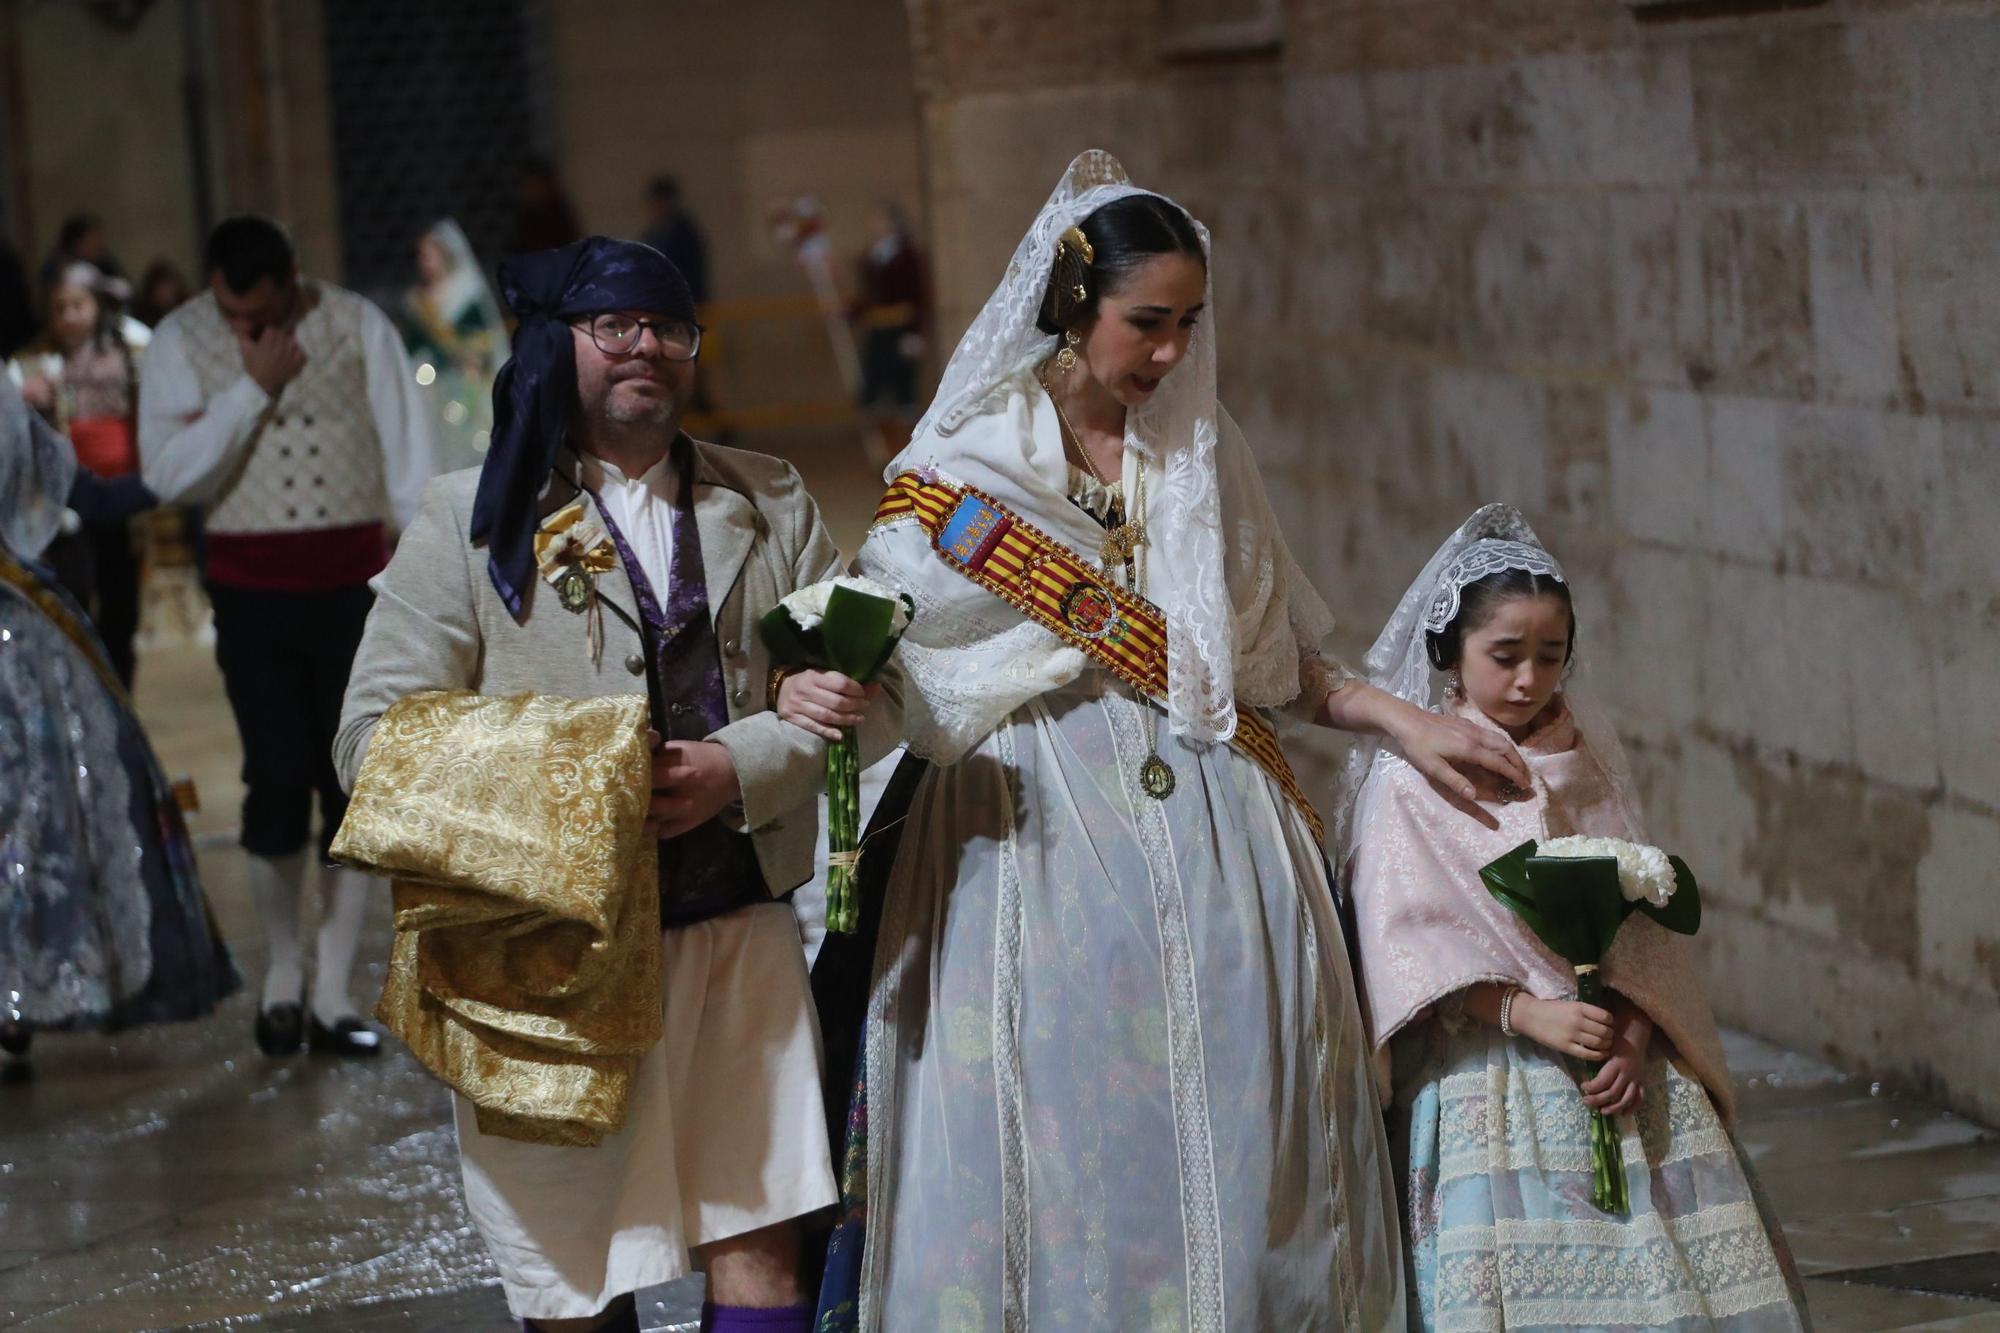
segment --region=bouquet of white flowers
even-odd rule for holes
[[[1572,966],[1577,978],[1578,1000],[1601,1007],[1605,999],[1600,967],[1616,933],[1631,912],[1640,911],[1677,933],[1692,935],[1700,928],[1701,906],[1698,886],[1685,863],[1655,847],[1610,838],[1564,837],[1537,844],[1532,839],[1480,869],[1481,878],[1492,895],[1522,919],[1542,942]],[[1610,1119],[1592,1110],[1594,1202],[1607,1212],[1623,1213],[1628,1207],[1620,1141]]]
[[[884,585],[859,577],[839,576],[794,591],[761,619],[760,631],[774,662],[782,666],[836,671],[862,684],[870,684],[886,664],[909,623],[914,607],[909,598]],[[853,728],[844,728],[841,740],[829,744],[826,759],[827,774],[829,871],[827,898],[827,929],[847,933],[859,927],[859,907],[854,888],[859,856],[859,755]]]

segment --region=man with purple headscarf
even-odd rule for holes
[[[812,875],[826,732],[859,725],[864,752],[887,753],[901,725],[895,677],[878,693],[832,673],[772,674],[756,624],[785,594],[840,572],[835,547],[795,469],[775,459],[695,441],[679,430],[702,337],[685,280],[665,257],[643,244],[596,237],[504,263],[501,284],[521,324],[495,389],[495,429],[484,467],[438,478],[383,575],[352,675],[334,757],[344,782],[353,784],[377,719],[402,697],[431,689],[589,698],[647,690],[657,737],[651,822],[659,831],[664,1035],[638,1065],[623,1128],[595,1147],[560,1147],[483,1134],[465,1097],[455,1099],[468,1207],[499,1267],[510,1307],[529,1329],[639,1328],[630,1292],[706,1268],[710,1288],[703,1329],[808,1330],[812,1311],[800,1286],[798,1218],[836,1202],[821,1096],[818,1037],[797,929],[783,898]],[[597,565],[549,558],[570,530],[590,530]]]

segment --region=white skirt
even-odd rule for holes
[[[1322,860],[1304,820],[1257,765],[1226,744],[1200,749],[1167,736],[1160,712],[1097,672],[1028,702],[958,764],[932,770],[916,790],[886,894],[867,1038],[867,1226],[858,1323],[864,1330],[1156,1328],[1370,1333],[1404,1324],[1394,1189],[1363,1024]],[[1156,736],[1179,781],[1166,801],[1138,795],[1140,769]]]
[[[467,1207],[493,1255],[513,1314],[532,1320],[592,1315],[623,1293],[684,1277],[698,1247],[813,1212],[838,1200],[822,1111],[819,1036],[792,909],[774,901],[664,933],[664,1037],[639,1064],[625,1128],[595,1148],[552,1147],[480,1134],[470,1100],[454,1097]]]

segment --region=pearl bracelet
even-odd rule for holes
[[[1520,993],[1519,987],[1510,987],[1503,996],[1499,1009],[1499,1026],[1503,1035],[1510,1037],[1516,1035],[1511,1023],[1511,1012],[1514,1000]]]

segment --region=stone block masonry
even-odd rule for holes
[[[1199,60],[1173,55],[1168,9],[1148,0],[918,0],[911,6],[944,334],[985,299],[1028,218],[1073,152],[1101,145],[1211,224],[1223,391],[1261,457],[1290,541],[1345,623],[1339,648],[1357,656],[1429,550],[1479,502],[1519,504],[1576,574],[1583,647],[1632,752],[1658,841],[1687,850],[1713,894],[1701,952],[1724,1020],[1934,1092],[1959,1108],[2000,1121],[2000,456],[2000,3],[1863,0],[1663,23],[1602,0],[1287,0],[1276,50]],[[1311,738],[1299,747],[1328,799],[1335,747]]]

